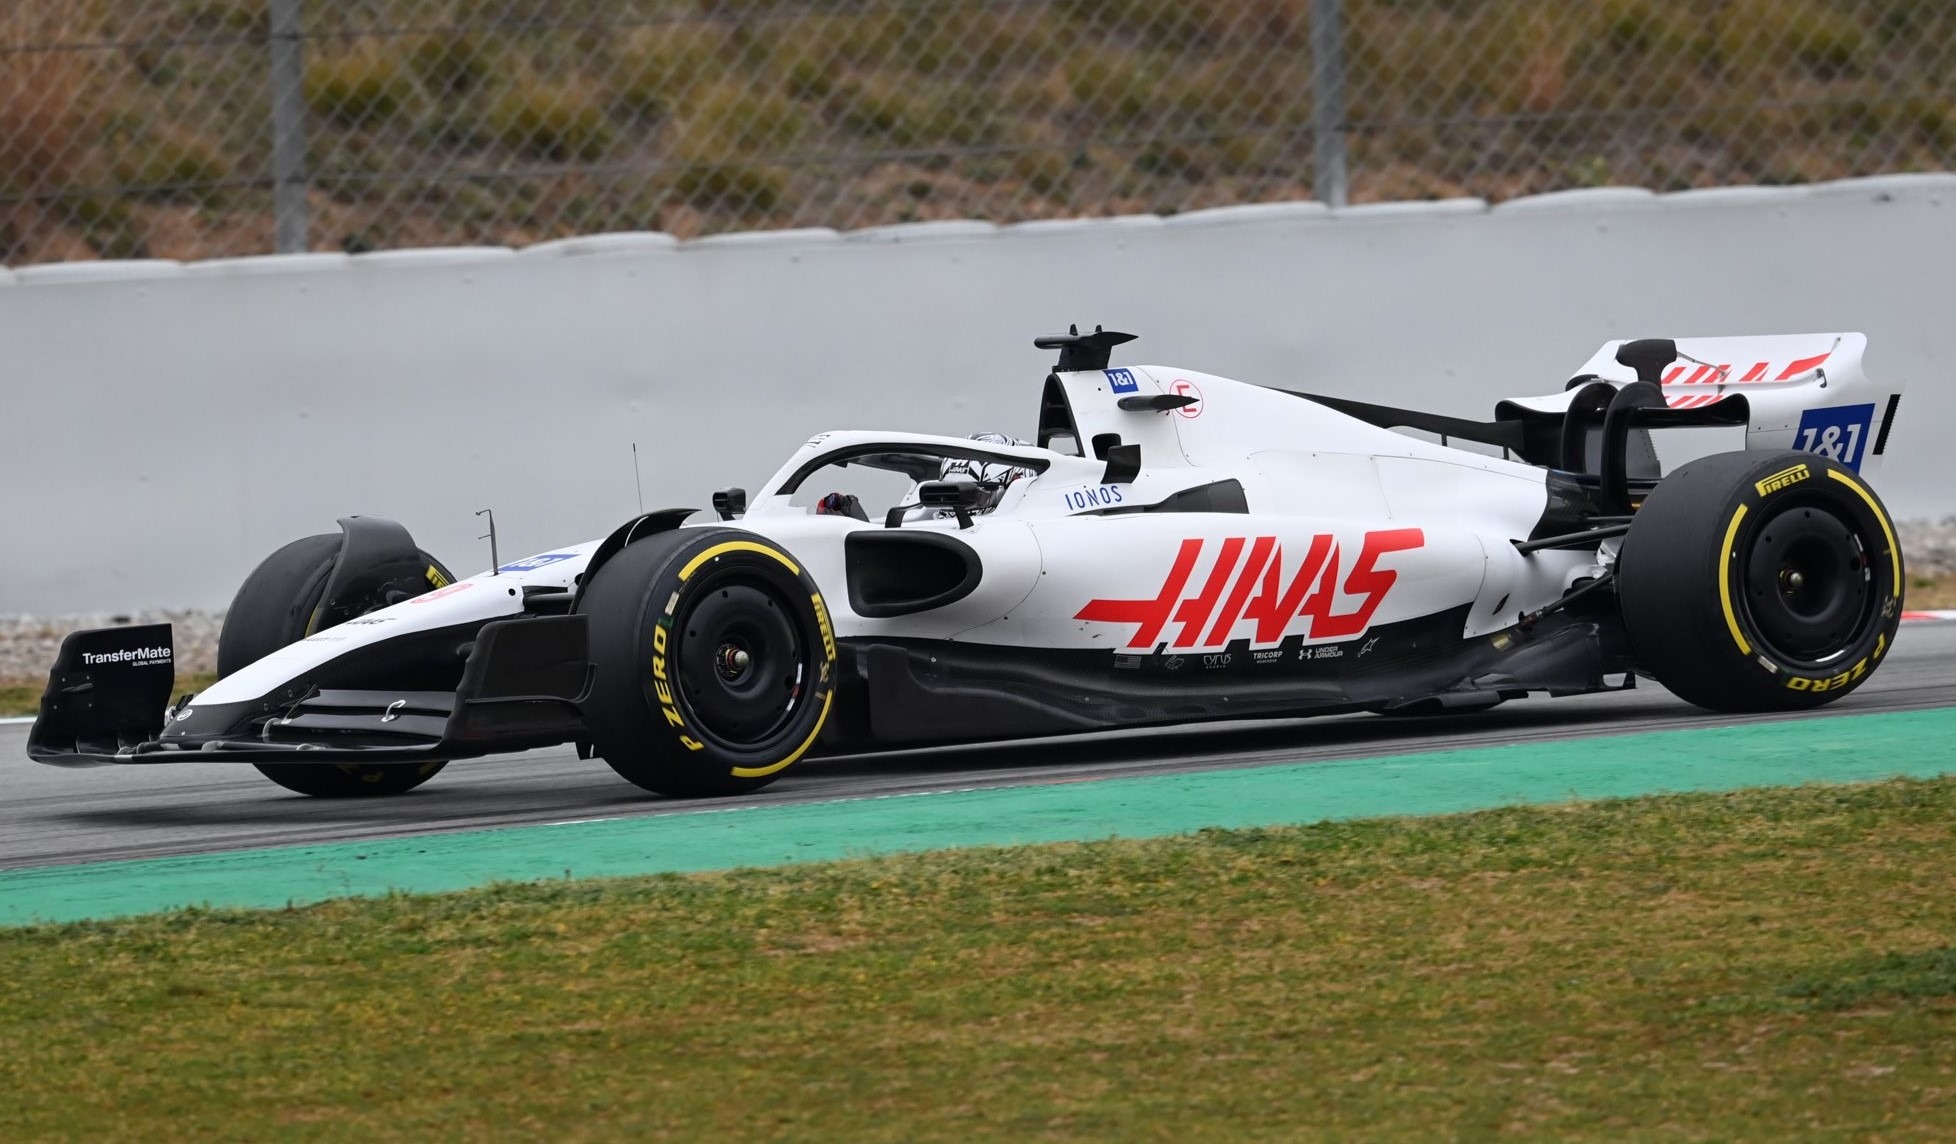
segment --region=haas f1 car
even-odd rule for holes
[[[644,789],[679,797],[753,792],[809,756],[1223,719],[1482,708],[1533,692],[1566,695],[1631,687],[1640,675],[1714,711],[1767,713],[1830,703],[1870,678],[1894,643],[1904,578],[1894,526],[1865,478],[1884,451],[1901,395],[1864,377],[1860,333],[1610,342],[1556,395],[1500,402],[1485,422],[1251,385],[1184,369],[1110,363],[1129,335],[1098,330],[1037,339],[1059,357],[1039,392],[1036,443],[861,430],[815,435],[758,490],[715,493],[715,521],[682,509],[644,513],[609,534],[457,579],[390,520],[358,516],[273,552],[239,588],[220,636],[217,683],[174,702],[168,625],[75,632],[63,645],[29,741],[35,760],[66,766],[236,760],[299,792],[329,796],[396,794],[458,759],[572,742]],[[1722,425],[1744,445],[1662,472],[1653,432]],[[883,482],[884,502],[849,490]]]

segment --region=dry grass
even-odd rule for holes
[[[797,3],[677,4],[658,21],[597,32],[575,20],[472,25],[469,5],[377,0],[311,14],[323,33],[307,52],[318,244],[351,246],[527,240],[576,231],[655,226],[685,235],[737,226],[862,225],[925,217],[1019,217],[1160,211],[1311,195],[1308,0],[1188,4],[1149,0],[1000,7],[876,5],[839,11]],[[1942,169],[1956,148],[1956,112],[1939,97],[1956,10],[1844,0],[1604,0],[1585,6],[1540,0],[1348,0],[1347,9],[1354,200],[1473,194],[1499,199],[1546,189],[1624,181],[1659,187],[1820,179],[1880,169]],[[191,44],[228,35],[245,46],[14,55],[0,81],[0,183],[30,181],[39,205],[8,220],[4,256],[15,263],[74,252],[76,245],[186,257],[260,249],[270,230],[263,187],[177,212],[178,193],[73,210],[46,199],[102,179],[164,174],[195,185],[263,174],[262,53],[237,35],[258,30],[256,7],[228,0],[147,0],[138,20],[97,0],[50,6],[7,0],[0,31],[19,44],[124,37]],[[924,198],[877,194],[890,180],[932,188]]]
[[[0,150],[8,159],[0,168],[0,191],[10,195],[36,194],[67,187],[76,181],[93,148],[85,137],[84,100],[89,75],[74,53],[13,54],[0,69]],[[15,3],[0,10],[0,47],[15,48],[28,44],[62,40],[82,32],[71,15],[66,16]]]
[[[307,62],[303,93],[309,110],[320,122],[356,131],[383,124],[416,105],[421,97],[410,68],[412,60],[420,58],[419,50],[411,50],[408,58],[399,58],[370,43]]]
[[[40,700],[46,686],[46,680],[12,680],[0,679],[0,718],[31,716],[38,713]],[[179,673],[172,694],[200,691],[215,682],[217,677],[214,672],[199,673]]]
[[[1908,607],[1916,609],[1956,609],[1956,574],[1937,577],[1912,577],[1905,595],[1905,602]]]

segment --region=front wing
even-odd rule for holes
[[[579,707],[591,676],[585,616],[521,617],[489,623],[476,634],[455,691],[361,690],[300,679],[261,700],[199,708],[192,699],[168,708],[174,678],[172,632],[168,624],[74,632],[64,640],[28,742],[28,754],[38,762],[65,767],[210,761],[269,763],[414,763],[462,758],[554,745],[583,736]]]

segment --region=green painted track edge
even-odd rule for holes
[[[451,891],[493,883],[757,867],[947,848],[1162,836],[1212,827],[1240,828],[1374,817],[1446,814],[1504,806],[1811,783],[1845,783],[1956,773],[1956,707],[1390,755],[1371,759],[1279,764],[1186,773],[769,805],[730,803],[705,810],[351,842],[0,871],[0,926],[120,917],[183,907],[281,907],[344,897]]]

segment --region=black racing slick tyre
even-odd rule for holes
[[[319,534],[294,541],[271,554],[246,578],[227,611],[218,641],[217,669],[220,679],[309,634],[343,540],[339,534]],[[322,763],[254,764],[257,770],[282,787],[302,794],[332,798],[385,796],[402,793],[428,781],[447,764],[442,760],[412,764],[367,765]],[[430,555],[421,553],[430,571],[428,589],[453,581],[451,573]]]
[[[836,680],[836,647],[827,608],[807,571],[783,548],[757,535],[725,528],[687,528],[661,533],[632,544],[598,568],[585,590],[578,609],[588,616],[594,683],[583,710],[595,752],[622,777],[647,790],[671,797],[723,796],[752,792],[776,780],[811,749],[829,714]]]
[[[1842,697],[1865,681],[1892,647],[1901,612],[1904,567],[1893,524],[1881,501],[1857,474],[1827,457],[1799,452],[1733,452],[1696,459],[1662,480],[1636,512],[1617,563],[1617,591],[1628,638],[1641,666],[1672,692],[1694,704],[1721,712],[1760,712],[1812,708]]]

